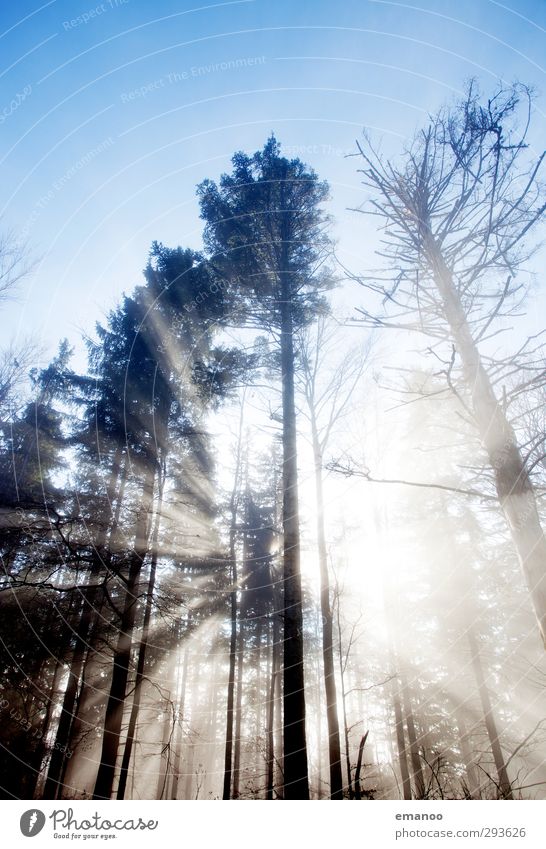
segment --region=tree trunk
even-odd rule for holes
[[[360,781],[362,765],[364,747],[370,731],[366,731],[366,733],[361,737],[354,779],[354,794],[355,800],[362,800],[362,789]]]
[[[284,653],[283,674],[284,690],[283,694],[284,712],[283,726],[284,738],[284,798],[309,800],[308,770],[305,716],[304,663],[302,595],[300,567],[300,550],[297,470],[297,443],[294,389],[294,357],[291,295],[287,271],[283,271],[281,302],[281,358],[282,380],[283,436],[283,606],[284,618],[283,641]]]
[[[473,337],[452,275],[445,262],[440,248],[433,238],[430,228],[425,228],[424,245],[443,304],[445,315],[455,346],[460,357],[467,386],[471,394],[474,416],[495,477],[496,489],[500,504],[510,529],[512,539],[530,594],[543,642],[546,648],[546,540],[540,523],[535,494],[513,430],[500,403],[497,399]]]
[[[259,784],[260,778],[259,779],[263,758],[263,753],[260,749],[260,745],[261,733],[263,728],[262,721],[262,653],[263,618],[259,613],[256,628],[256,649],[255,656],[256,680],[255,691],[256,695],[255,704],[255,748],[254,769],[255,773],[254,790],[254,798],[259,798],[261,789]]]
[[[52,718],[53,708],[56,701],[58,684],[61,677],[61,663],[57,661],[53,671],[51,685],[47,699],[44,718],[42,723],[41,730],[40,741],[33,754],[32,760],[30,764],[32,777],[29,783],[28,798],[43,798],[43,793],[39,785],[45,786],[44,777],[41,768],[46,753],[44,743],[47,738]],[[45,671],[46,663],[41,666],[40,675]]]
[[[322,621],[322,647],[324,670],[324,683],[326,699],[326,710],[328,730],[328,742],[330,781],[330,799],[343,799],[343,784],[341,764],[340,739],[333,648],[333,614],[331,605],[324,517],[324,504],[322,470],[322,454],[313,410],[311,410],[311,417],[317,511],[317,532],[320,578],[320,601]]]
[[[347,777],[347,787],[349,799],[353,799],[352,770],[350,755],[350,746],[349,731],[347,713],[347,699],[345,683],[345,668],[346,660],[344,661],[342,649],[342,640],[339,595],[337,595],[337,610],[338,648],[341,690],[341,697],[343,724],[343,728],[345,747],[345,757]]]
[[[399,660],[396,650],[398,643],[398,626],[396,612],[394,608],[395,596],[393,589],[391,576],[383,572],[383,600],[388,633],[388,651],[390,671],[392,678],[391,684],[392,700],[394,712],[397,749],[398,759],[402,784],[402,794],[404,800],[412,800],[411,782],[409,770],[405,734],[398,667]],[[380,514],[376,513],[376,521],[379,527],[383,527]],[[387,517],[385,515],[385,523],[384,532],[388,533]]]
[[[179,699],[178,714],[178,725],[175,742],[175,754],[171,794],[171,799],[175,800],[178,799],[178,788],[180,773],[182,742],[183,729],[182,724],[184,720],[185,710],[186,688],[187,684],[188,670],[189,647],[187,644],[184,650],[183,661],[182,679]]]
[[[232,506],[232,518],[230,532],[230,563],[231,569],[230,578],[231,588],[230,597],[231,625],[229,655],[229,668],[227,698],[225,754],[224,763],[223,799],[228,801],[231,797],[232,763],[234,719],[234,703],[235,675],[237,648],[237,569],[235,539],[236,533],[235,527],[236,517],[236,511]]]
[[[116,798],[120,800],[124,799],[125,795],[129,766],[134,743],[136,726],[140,705],[142,680],[144,676],[145,661],[149,638],[149,632],[155,587],[158,553],[158,544],[163,494],[164,476],[162,469],[159,485],[158,500],[152,536],[152,553],[150,565],[150,573],[143,621],[141,638],[138,653],[137,666],[134,687],[133,700],[121,766]]]
[[[508,776],[500,743],[499,736],[493,711],[489,692],[486,682],[478,644],[473,626],[470,625],[467,630],[467,637],[470,649],[472,663],[484,716],[486,728],[498,778],[498,787],[502,798],[512,800],[513,796],[510,782]]]
[[[279,664],[278,650],[279,632],[278,614],[274,609],[273,614],[272,641],[271,650],[271,675],[269,687],[266,741],[266,800],[272,800],[273,798],[275,779],[274,780],[275,766],[275,710],[276,688]]]
[[[76,641],[68,675],[67,687],[64,694],[60,717],[42,796],[45,799],[56,799],[63,786],[60,781],[65,757],[61,747],[67,747],[75,714],[75,708],[88,642],[88,637],[91,630],[94,608],[95,591],[87,590],[84,595],[83,608],[76,632]],[[92,571],[91,576],[95,577],[97,573]]]
[[[400,674],[402,696],[410,751],[410,756],[414,781],[414,797],[417,799],[423,799],[425,791],[425,785],[421,763],[418,741],[415,726],[414,718],[411,701],[411,696],[408,684],[404,674]]]
[[[456,703],[454,707],[458,731],[460,749],[467,780],[467,787],[470,798],[475,799],[480,799],[480,789],[476,774],[476,767],[473,759],[467,726],[465,719],[463,705]]]
[[[55,740],[42,797],[46,799],[56,799],[61,788],[61,780],[67,755],[61,750],[69,748],[79,687],[85,659],[89,644],[89,637],[92,631],[95,618],[95,604],[98,594],[98,589],[92,586],[82,592],[82,609],[75,636],[75,644]],[[90,584],[97,578],[104,567],[103,559],[106,540],[112,523],[112,507],[120,474],[120,465],[122,457],[122,448],[117,448],[114,455],[106,495],[105,515],[95,543],[89,578]]]
[[[198,719],[202,712],[200,701],[199,684],[202,677],[202,668],[201,659],[203,653],[197,636],[196,638],[196,650],[193,654],[191,668],[191,680],[189,692],[189,717],[190,723],[188,729],[188,743],[186,753],[186,767],[184,785],[184,798],[189,800],[193,798],[193,791],[194,769],[197,728]]]
[[[159,756],[158,776],[155,799],[162,800],[164,797],[170,769],[171,755],[171,745],[173,726],[170,699],[165,699],[165,713],[163,722],[160,742],[161,746]]]
[[[322,731],[323,727],[322,716],[322,690],[324,681],[322,659],[317,651],[315,654],[315,664],[316,686],[314,690],[315,705],[317,721],[316,722],[317,746],[317,799],[321,800],[323,797],[323,749],[322,743],[323,737]],[[318,641],[322,639],[322,631],[320,617],[317,615],[315,631],[315,637]],[[329,782],[327,787],[330,788]]]
[[[237,687],[236,710],[235,724],[234,747],[233,770],[233,799],[238,799],[240,794],[241,752],[242,712],[243,674],[244,648],[244,633],[242,621],[239,619],[239,625],[237,655]]]
[[[275,683],[275,716],[274,723],[275,727],[274,731],[275,741],[275,770],[274,791],[276,799],[284,799],[284,775],[282,755],[283,747],[283,697],[282,695],[283,683],[281,656],[281,640],[280,637],[277,652],[278,671]],[[282,625],[279,630],[282,631]]]
[[[136,613],[138,588],[143,562],[147,552],[154,483],[156,468],[155,461],[146,462],[145,476],[135,533],[134,551],[131,556],[124,606],[121,619],[118,641],[113,660],[112,678],[106,710],[101,756],[93,795],[93,799],[110,799],[112,794],[129,668],[132,643],[132,637]]]
[[[412,796],[405,739],[405,735],[399,685],[398,677],[395,674],[392,680],[392,695],[395,718],[395,724],[398,756],[403,792],[403,796],[404,800],[411,800]]]
[[[218,717],[219,687],[214,684],[211,688],[208,714],[209,720],[207,728],[206,738],[212,743],[207,746],[205,755],[203,759],[205,770],[204,782],[205,798],[218,798],[220,789],[215,786],[217,778],[220,774],[217,752],[216,742],[219,737],[218,730]],[[219,677],[219,656],[217,652],[214,652],[211,676],[212,683],[218,681]]]
[[[238,437],[236,452],[234,478],[230,502],[229,562],[231,591],[230,596],[230,625],[229,664],[226,719],[226,736],[224,760],[223,800],[230,800],[232,791],[233,751],[235,686],[235,674],[237,654],[238,586],[237,554],[236,549],[237,531],[238,493],[241,471],[242,438],[244,411],[244,396],[240,410]]]

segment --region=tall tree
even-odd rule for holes
[[[250,156],[238,152],[232,159],[233,173],[222,175],[219,184],[207,180],[199,186],[201,213],[206,223],[204,238],[211,262],[218,275],[240,298],[241,308],[231,321],[267,329],[274,339],[281,372],[283,436],[283,521],[284,543],[283,572],[284,644],[284,760],[285,798],[308,799],[309,793],[305,714],[302,595],[300,569],[300,542],[298,496],[296,418],[294,379],[296,367],[294,332],[325,307],[322,293],[330,282],[323,270],[331,247],[326,232],[327,221],[320,205],[327,199],[328,188],[300,160],[281,157],[279,142],[272,136],[261,150]]]
[[[334,430],[347,412],[363,372],[366,362],[365,351],[350,350],[340,361],[336,362],[336,347],[339,343],[339,328],[332,322],[328,323],[326,317],[320,316],[314,329],[305,329],[301,341],[301,371],[299,376],[305,401],[305,414],[309,421],[314,467],[316,502],[318,555],[320,579],[320,602],[322,625],[322,645],[328,738],[330,778],[330,794],[332,799],[343,799],[343,787],[333,639],[333,625],[334,621],[327,552],[324,498],[324,456]]]
[[[243,465],[242,453],[243,449],[243,430],[245,397],[244,392],[240,402],[240,413],[237,438],[235,450],[235,463],[233,477],[233,484],[229,502],[229,551],[230,573],[229,578],[231,586],[230,593],[230,635],[229,666],[226,719],[226,736],[224,760],[223,800],[230,799],[232,791],[233,757],[235,706],[235,683],[237,654],[238,630],[241,626],[238,620],[238,597],[240,590],[237,557],[237,527]],[[238,787],[233,795],[238,796]],[[239,691],[241,686],[239,679]]]
[[[371,212],[382,219],[387,235],[383,251],[394,271],[388,282],[365,282],[367,289],[381,296],[386,314],[360,310],[366,322],[375,326],[395,327],[425,335],[429,341],[428,352],[442,363],[447,384],[461,403],[461,414],[475,424],[493,474],[495,487],[528,588],[542,638],[546,647],[546,540],[540,522],[535,493],[510,414],[510,403],[526,385],[544,383],[543,359],[533,337],[522,344],[517,351],[493,361],[486,352],[486,340],[506,329],[503,320],[517,313],[525,293],[525,285],[517,279],[533,252],[527,240],[546,213],[546,202],[540,178],[546,158],[544,152],[534,161],[527,155],[530,102],[529,92],[520,85],[500,89],[483,104],[474,84],[470,85],[467,96],[455,109],[440,111],[416,138],[401,162],[384,160],[367,140],[359,146],[364,184],[373,191]]]
[[[6,421],[16,413],[21,411],[29,369],[34,365],[39,353],[39,347],[35,341],[29,338],[18,341],[12,341],[5,347],[0,348],[0,422]],[[32,270],[33,264],[29,257],[27,248],[10,232],[0,234],[0,306],[5,302],[16,298],[21,284]]]
[[[189,440],[196,455],[206,447],[198,423],[206,410],[226,392],[239,365],[238,352],[213,347],[214,330],[225,312],[223,291],[219,288],[213,290],[208,270],[200,255],[188,250],[170,249],[154,242],[145,275],[146,285],[137,288],[131,298],[126,297],[120,309],[111,314],[108,327],[101,332],[102,362],[107,364],[115,357],[115,389],[120,401],[117,412],[123,422],[125,438],[140,480],[133,545],[123,577],[125,589],[117,646],[114,653],[111,685],[107,705],[101,758],[94,793],[95,798],[111,798],[132,648],[132,638],[140,589],[139,584],[144,563],[150,550],[152,522],[151,515],[154,493],[161,467],[166,464],[171,442]]]

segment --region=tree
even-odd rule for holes
[[[281,372],[283,433],[283,520],[284,542],[283,570],[284,616],[283,642],[284,650],[284,769],[286,798],[308,799],[309,795],[305,719],[302,595],[300,571],[300,545],[298,499],[296,420],[294,380],[296,362],[293,333],[325,308],[322,293],[330,285],[324,268],[331,248],[326,233],[326,219],[320,205],[327,199],[327,186],[298,159],[290,160],[281,156],[279,143],[272,136],[262,150],[251,156],[239,152],[232,158],[233,172],[222,176],[218,185],[206,180],[198,189],[202,216],[206,223],[204,237],[211,264],[217,274],[239,297],[241,305],[239,316],[233,315],[232,321],[266,329],[274,338]]]
[[[240,402],[240,413],[236,446],[235,451],[235,464],[232,489],[229,501],[229,540],[230,582],[231,586],[230,595],[230,641],[226,720],[226,735],[224,767],[223,800],[231,799],[232,785],[234,729],[235,703],[235,683],[237,652],[238,622],[238,594],[240,590],[237,557],[237,527],[241,482],[243,471],[242,451],[243,447],[243,430],[245,397],[244,392]],[[239,692],[242,685],[239,679]],[[236,745],[241,742],[236,739]],[[237,789],[234,795],[238,795]],[[239,630],[241,625],[239,621]]]
[[[0,484],[1,532],[0,553],[4,572],[1,587],[7,617],[11,605],[17,605],[31,637],[39,635],[40,646],[24,650],[36,655],[36,664],[29,664],[26,684],[15,687],[24,713],[32,717],[32,731],[36,748],[31,752],[27,742],[30,773],[24,781],[35,786],[40,777],[41,764],[47,752],[46,737],[51,731],[52,709],[59,683],[59,670],[70,655],[70,641],[79,613],[78,582],[85,584],[85,563],[80,546],[66,544],[66,540],[79,533],[80,526],[71,492],[60,483],[67,441],[63,428],[63,416],[54,403],[59,387],[58,375],[66,369],[71,352],[66,343],[61,343],[58,354],[46,369],[32,371],[32,399],[8,422],[2,422],[0,429]],[[4,673],[7,682],[11,676],[10,661],[14,656],[10,633],[6,632],[3,641],[7,652]],[[56,668],[48,667],[49,652],[59,660]],[[51,753],[62,760],[66,751],[59,747]],[[27,644],[19,636],[16,654]],[[28,666],[17,663],[20,671]]]
[[[350,402],[354,400],[354,392],[361,378],[366,362],[365,352],[351,350],[336,364],[335,350],[339,343],[339,329],[322,315],[313,330],[306,329],[303,333],[300,346],[301,354],[300,380],[305,401],[305,414],[309,421],[314,464],[317,519],[317,534],[320,581],[320,603],[322,623],[322,645],[328,738],[331,799],[343,799],[343,787],[333,641],[333,613],[327,555],[323,483],[324,456],[333,431],[347,412]]]
[[[482,106],[475,84],[470,85],[465,100],[452,110],[441,110],[415,139],[400,163],[383,160],[368,140],[359,145],[364,183],[373,193],[370,212],[383,222],[384,242],[382,252],[393,271],[388,283],[380,279],[363,281],[369,291],[381,296],[386,310],[383,316],[362,309],[363,321],[377,327],[393,327],[423,334],[431,341],[427,352],[442,363],[445,380],[460,402],[460,414],[475,425],[494,475],[494,484],[529,591],[542,638],[546,646],[546,542],[540,521],[533,487],[509,412],[511,400],[519,395],[525,386],[544,382],[544,371],[535,339],[528,338],[514,354],[495,358],[487,353],[487,341],[507,328],[503,320],[516,314],[526,289],[517,279],[533,252],[526,240],[546,212],[546,204],[539,178],[546,154],[530,162],[526,142],[531,101],[529,93],[523,86],[502,87]]]
[[[21,404],[20,396],[30,368],[35,362],[39,353],[39,347],[35,341],[29,338],[18,343],[12,341],[7,347],[0,349],[0,421],[6,421],[15,412],[14,405],[20,408]],[[0,234],[0,304],[16,298],[19,285],[32,271],[33,263],[29,261],[27,248],[17,240],[13,233]]]
[[[150,550],[154,491],[164,487],[159,475],[165,466],[172,441],[189,441],[196,455],[205,448],[198,426],[204,412],[226,393],[238,369],[243,367],[236,351],[212,347],[215,325],[221,320],[224,309],[222,290],[211,291],[208,271],[200,255],[180,249],[171,250],[155,242],[145,272],[146,286],[138,287],[131,298],[125,297],[121,308],[111,314],[108,327],[100,331],[101,341],[100,364],[112,374],[113,397],[118,401],[113,410],[119,424],[123,422],[124,437],[140,482],[134,530],[134,544],[124,569],[125,596],[122,607],[117,645],[114,653],[111,684],[107,704],[101,759],[94,791],[94,798],[111,798],[128,677],[142,570]],[[146,650],[146,638],[140,652],[140,678]],[[126,758],[123,776],[125,782],[128,763]],[[195,348],[195,340],[199,334],[199,346]]]
[[[28,251],[25,245],[20,242],[12,232],[0,234],[0,302],[9,300],[15,296],[18,285],[32,271],[33,263],[28,260]]]

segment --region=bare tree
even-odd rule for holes
[[[302,332],[300,341],[301,371],[299,375],[306,404],[304,414],[309,421],[313,454],[317,511],[317,533],[320,580],[320,603],[322,622],[322,647],[328,731],[328,741],[331,799],[343,799],[343,785],[333,643],[333,614],[327,556],[323,484],[324,455],[333,430],[347,412],[348,408],[366,365],[368,349],[351,350],[336,364],[329,369],[328,365],[340,340],[339,329],[333,320],[320,316],[314,329],[306,329]]]
[[[13,341],[0,351],[0,419],[7,418],[12,412],[16,396],[27,378],[29,369],[39,355],[39,348],[33,340],[27,338],[17,343]],[[19,284],[32,271],[33,265],[28,258],[28,251],[25,245],[18,242],[13,233],[4,233],[0,238],[0,305],[16,297]]]
[[[22,280],[31,272],[34,264],[29,261],[27,245],[19,242],[13,233],[7,232],[0,235],[0,303],[14,298],[18,287]]]
[[[398,164],[381,158],[368,139],[358,145],[364,183],[373,193],[371,207],[358,210],[377,216],[383,223],[382,255],[389,262],[389,273],[360,279],[368,291],[382,297],[383,312],[359,311],[367,326],[395,328],[426,335],[429,344],[426,351],[440,363],[446,386],[460,401],[460,416],[475,426],[494,476],[494,484],[531,597],[542,638],[546,645],[546,542],[540,522],[534,490],[517,436],[510,404],[530,386],[543,385],[546,378],[541,341],[532,335],[511,353],[492,355],[490,341],[508,329],[506,318],[518,316],[527,288],[523,281],[527,262],[535,252],[527,239],[544,216],[546,205],[540,180],[546,152],[533,161],[528,152],[527,138],[532,100],[528,89],[520,85],[500,89],[482,105],[474,83],[470,85],[465,100],[452,110],[441,110],[415,139]]]
[[[24,385],[28,379],[29,370],[35,363],[40,353],[39,346],[31,339],[27,338],[18,343],[11,341],[5,349],[0,350],[0,419],[8,419],[20,406],[20,400]]]

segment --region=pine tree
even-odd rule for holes
[[[325,308],[323,293],[330,281],[324,270],[330,247],[325,230],[327,221],[321,206],[328,196],[328,187],[298,159],[290,160],[281,156],[279,143],[272,136],[261,150],[250,156],[238,152],[232,159],[233,173],[223,175],[218,185],[208,180],[199,186],[201,213],[206,223],[204,238],[211,264],[228,291],[237,293],[240,308],[231,321],[266,329],[274,337],[281,374],[283,419],[283,515],[284,549],[283,567],[284,619],[283,637],[284,653],[284,769],[286,798],[307,799],[309,794],[305,720],[302,595],[300,571],[300,544],[298,500],[296,422],[294,377],[297,366],[294,333]]]

